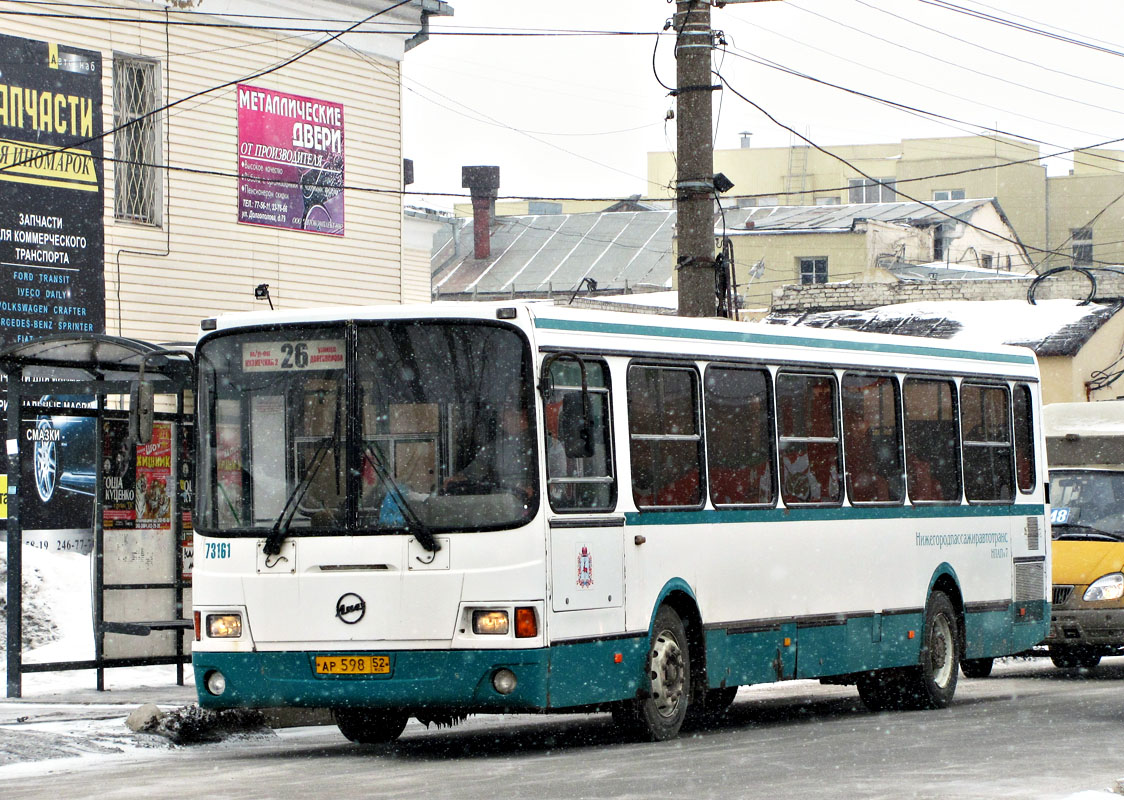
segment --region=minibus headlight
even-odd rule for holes
[[[225,614],[207,615],[207,633],[210,638],[240,638],[242,634],[242,627],[241,614]]]
[[[1103,576],[1090,585],[1082,597],[1085,602],[1093,602],[1115,600],[1124,596],[1124,574],[1118,572]]]
[[[506,610],[479,610],[473,612],[473,634],[480,634],[507,635],[509,628],[508,615]]]

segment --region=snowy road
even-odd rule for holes
[[[461,800],[504,798],[742,798],[746,797],[885,798],[1112,798],[1106,790],[1124,776],[1124,658],[1116,658],[1089,674],[1058,672],[1042,661],[999,664],[992,679],[961,681],[954,707],[946,711],[874,714],[862,707],[853,688],[802,682],[743,689],[725,721],[713,729],[663,744],[621,744],[605,715],[552,717],[473,718],[457,728],[427,731],[413,721],[395,747],[375,748],[351,745],[333,728],[294,728],[272,736],[186,748],[156,747],[107,756],[87,747],[84,756],[0,767],[0,795],[4,798],[253,798],[457,798]],[[75,739],[109,748],[129,736],[113,721],[86,719]],[[66,735],[61,723],[44,723],[42,731],[0,724],[0,749],[17,734]]]

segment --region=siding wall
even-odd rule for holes
[[[429,264],[412,261],[404,268],[402,254],[400,65],[392,59],[361,55],[332,43],[265,77],[246,78],[302,52],[312,42],[289,33],[243,28],[165,26],[163,13],[148,3],[120,2],[83,8],[70,4],[62,12],[129,20],[95,22],[44,17],[5,17],[5,33],[102,52],[104,130],[113,128],[112,61],[114,52],[157,59],[160,63],[163,102],[173,101],[232,80],[344,105],[345,185],[345,202],[345,237],[337,237],[237,223],[237,111],[234,85],[175,105],[162,120],[165,169],[163,227],[156,228],[114,221],[114,169],[108,162],[105,171],[105,263],[107,332],[154,341],[193,340],[201,318],[232,311],[261,309],[265,301],[254,301],[254,286],[268,282],[275,308],[402,302],[405,294],[428,300]],[[106,158],[113,156],[112,134],[104,141]],[[425,289],[403,292],[404,284]]]

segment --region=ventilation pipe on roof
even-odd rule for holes
[[[474,255],[476,259],[487,259],[490,255],[490,230],[499,184],[499,166],[463,166],[462,171],[462,187],[470,190],[474,216]]]

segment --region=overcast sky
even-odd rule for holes
[[[714,67],[737,90],[778,120],[822,146],[895,141],[912,137],[966,135],[992,129],[1040,142],[1043,154],[1124,138],[1124,31],[1118,0],[780,0],[732,5],[712,11],[712,26],[725,34],[727,48],[715,50]],[[672,35],[660,36],[653,69],[654,35],[561,35],[573,31],[659,32],[676,8],[665,0],[450,0],[456,15],[432,20],[433,37],[407,54],[404,64],[404,155],[415,160],[415,191],[461,194],[460,166],[489,163],[501,167],[501,196],[620,197],[652,191],[646,182],[647,152],[674,150],[675,122],[664,118],[676,106],[665,87],[676,84]],[[752,146],[788,146],[793,136],[729,90],[714,93],[715,146],[736,149],[741,131],[752,131]],[[457,197],[407,197],[407,201],[451,208]],[[556,32],[548,36],[475,36],[483,33]],[[852,91],[912,107],[914,111],[891,108]],[[1056,159],[1050,165],[1052,173],[1069,166]],[[965,13],[999,17],[1007,25]]]

